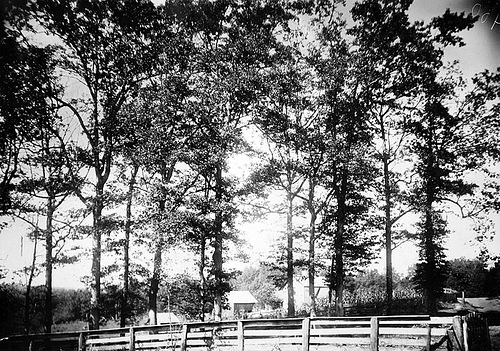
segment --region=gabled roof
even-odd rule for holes
[[[239,303],[258,303],[258,302],[254,296],[248,291],[230,291],[228,297],[228,301],[230,304]]]

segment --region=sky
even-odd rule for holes
[[[466,0],[416,0],[410,9],[411,20],[422,20],[426,22],[431,18],[442,13],[448,8],[454,11],[469,13],[479,16],[479,21],[473,29],[463,34],[467,46],[460,48],[448,50],[444,59],[451,61],[458,59],[465,78],[470,78],[476,73],[485,69],[494,70],[500,65],[500,9],[498,13],[477,2]],[[22,268],[31,262],[33,244],[25,238],[26,226],[15,224],[0,232],[0,265],[8,268],[11,272]],[[253,263],[267,256],[271,247],[279,235],[276,219],[271,219],[253,224],[243,223],[241,229],[244,237],[248,243],[248,253]],[[446,244],[448,258],[473,257],[478,253],[478,247],[475,243],[471,223],[467,223],[450,214],[449,221],[452,234]],[[83,275],[90,275],[90,260],[82,259],[77,264],[55,269],[53,283],[55,287],[80,288],[85,287],[80,280]],[[417,262],[418,252],[414,244],[405,244],[394,251],[393,261],[396,272],[405,273],[409,266]],[[7,281],[26,282],[24,275],[11,275]],[[491,248],[500,248],[500,233],[494,241],[486,244]],[[384,256],[374,263],[373,267],[383,271]],[[43,284],[43,274],[35,280],[35,284]],[[500,217],[496,216],[494,220],[496,224],[496,228],[500,228]],[[42,261],[43,248],[39,248],[40,255],[38,259]],[[178,269],[183,270],[179,265]],[[173,259],[171,263],[177,260]]]

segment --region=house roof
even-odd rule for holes
[[[248,291],[230,291],[228,297],[228,301],[230,304],[239,303],[256,303],[258,302],[256,298]]]

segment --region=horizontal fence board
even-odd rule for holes
[[[135,344],[135,348],[136,350],[141,349],[150,349],[159,350],[176,348],[180,348],[180,341],[179,343],[175,343],[155,342],[146,343],[140,342],[142,343],[137,343]]]
[[[314,336],[319,336],[326,335],[324,336],[333,335],[368,335],[369,337],[371,329],[367,327],[361,327],[359,328],[351,327],[349,328],[343,328],[321,329],[311,329],[310,333],[311,337]]]
[[[351,345],[347,346],[339,345],[313,345],[310,347],[310,351],[368,351],[370,350],[369,345]],[[380,350],[383,351],[385,350]]]
[[[379,335],[410,335],[423,336],[427,336],[428,332],[427,328],[379,328]],[[431,328],[431,334],[434,336],[442,336],[446,334],[446,329]]]
[[[135,338],[136,342],[141,342],[164,341],[181,340],[181,339],[180,335],[159,334],[155,334],[151,335],[136,335]]]
[[[403,321],[399,322],[395,321],[380,321],[379,319],[379,324],[381,327],[386,326],[410,326],[425,327],[429,326],[437,328],[443,326],[448,326],[452,324],[452,322],[448,323],[440,322],[434,322],[430,321],[426,323],[425,322],[415,321]]]
[[[404,346],[426,346],[427,342],[425,338],[380,338],[379,341],[379,345],[382,346],[397,346],[401,347]]]
[[[247,351],[302,351],[302,346],[300,345],[282,344],[260,344],[258,345],[253,345],[245,346],[244,350]]]
[[[99,345],[97,346],[88,346],[87,345],[86,350],[91,351],[109,351],[124,350],[128,350],[128,345]]]
[[[106,338],[92,339],[87,339],[86,342],[87,345],[97,345],[101,344],[120,343],[124,343],[129,342],[130,338],[128,336],[126,337]]]
[[[275,345],[280,344],[302,344],[302,338],[300,337],[292,338],[294,337],[284,337],[282,338],[278,338],[256,339],[245,339],[245,349],[247,345],[269,344]]]
[[[310,342],[311,345],[320,345],[324,344],[339,345],[369,345],[370,343],[370,339],[369,337],[363,338],[365,337],[326,337],[322,338],[319,338],[311,339]]]
[[[245,328],[244,332],[244,336],[247,337],[261,337],[266,338],[280,336],[294,336],[301,337],[302,335],[302,330],[300,329],[286,330],[287,329],[281,330],[246,330]]]
[[[364,324],[358,325],[354,324],[348,325],[322,325],[320,326],[316,325],[312,325],[311,327],[311,331],[333,330],[350,330],[359,328],[361,329],[370,328],[370,324],[368,323],[369,324]]]
[[[218,340],[200,340],[196,339],[198,340],[187,340],[186,344],[188,348],[193,346],[195,347],[200,346],[204,346],[209,347],[207,346],[224,345],[230,345],[237,346],[237,340],[232,341],[230,340],[226,340],[222,341]]]
[[[213,333],[210,331],[206,331],[204,332],[188,332],[188,339],[196,339],[207,338],[211,338],[213,337]]]

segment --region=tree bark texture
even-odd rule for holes
[[[45,282],[45,307],[44,330],[45,333],[51,333],[51,329],[53,321],[52,316],[52,295],[53,257],[53,227],[54,205],[54,199],[49,193],[49,197],[47,201],[47,211],[45,235]]]
[[[288,209],[287,214],[287,276],[287,317],[294,317],[295,315],[294,283],[294,276],[293,241],[294,241],[293,224],[292,220],[293,218],[293,197],[289,189],[287,196],[287,205]]]

